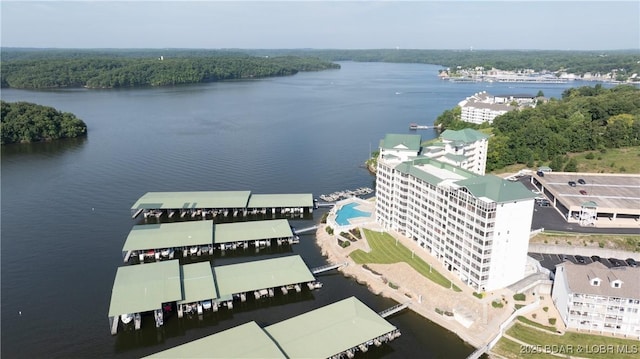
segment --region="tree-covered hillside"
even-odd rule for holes
[[[114,56],[105,55],[90,57],[76,55],[71,51],[68,59],[55,51],[52,58],[35,56],[31,59],[20,57],[14,60],[3,61],[1,65],[1,87],[32,89],[71,87],[104,88],[114,88],[148,86],[163,86],[207,82],[223,80],[255,78],[292,75],[300,71],[312,71],[339,68],[339,65],[314,58],[302,58],[290,56],[273,57],[258,57],[246,55],[236,55],[205,57],[201,56],[181,57],[157,57],[149,58]]]
[[[26,102],[17,102],[13,103],[0,101],[0,122],[1,144],[21,143],[42,141],[76,137],[86,135],[87,131],[87,127],[85,123],[74,115],[70,113],[61,112],[51,107],[44,106]]]
[[[492,126],[493,135],[490,139],[487,157],[487,171],[492,171],[517,163],[533,167],[535,163],[549,163],[553,170],[575,171],[575,164],[566,158],[566,153],[571,153],[634,146],[640,146],[640,89],[630,85],[622,85],[608,89],[596,84],[596,87],[581,87],[565,90],[561,99],[552,99],[547,103],[542,103],[535,107],[517,111],[511,111],[494,119]],[[460,121],[460,107],[443,112],[436,121],[446,128],[452,129],[488,127],[488,123],[480,126]]]

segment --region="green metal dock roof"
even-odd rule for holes
[[[242,293],[261,289],[277,287],[285,285],[314,281],[314,276],[299,255],[289,256],[271,259],[214,267],[213,270],[219,293],[222,296],[231,294]]]
[[[252,321],[248,323],[169,349],[151,355],[145,358],[222,358],[227,359],[231,358],[246,359],[252,358],[273,359],[287,358],[273,341],[258,324]]]
[[[249,199],[248,208],[283,208],[306,207],[313,207],[313,197],[311,193],[304,193],[302,194],[252,194]]]
[[[217,244],[237,241],[258,240],[277,238],[285,238],[294,236],[287,219],[278,219],[274,220],[269,220],[242,222],[214,224],[213,243]]]
[[[185,246],[213,244],[213,229],[214,225],[212,220],[206,220],[204,221],[194,221],[156,224],[134,225],[128,236],[123,247],[123,251],[152,249],[161,248],[172,248]]]
[[[203,262],[184,265],[180,267],[183,289],[183,300],[177,302],[178,304],[185,303],[190,303],[205,300],[215,299],[218,297],[212,272],[211,263],[207,261],[208,262]]]
[[[132,206],[131,210],[146,209],[184,209],[215,208],[221,209],[228,208],[246,208],[251,191],[195,191],[193,192],[148,192],[144,195]]]
[[[488,135],[476,130],[467,128],[460,130],[445,130],[440,136],[442,139],[452,141],[459,141],[463,143],[469,143],[474,142],[480,140],[489,138],[489,135]]]
[[[356,298],[351,297],[335,303],[269,326],[264,329],[279,346],[289,358],[327,358],[397,329],[383,318]]]
[[[138,265],[119,267],[113,285],[108,317],[126,314],[144,312],[162,308],[162,303],[176,301],[182,299],[182,295],[179,264],[178,260],[167,261]]]

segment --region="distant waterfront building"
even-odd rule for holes
[[[557,265],[552,294],[553,300],[565,325],[569,328],[600,333],[608,333],[627,336],[640,340],[640,268],[624,266],[610,269],[598,262],[587,264],[576,264],[566,261]]]
[[[488,140],[489,136],[472,129],[464,129],[459,131],[449,130],[445,130],[441,135],[439,139],[430,143],[423,148],[422,153],[426,157],[435,159],[470,171],[481,176],[485,174]]]
[[[479,175],[446,162],[420,154],[423,148],[414,146],[420,142],[420,135],[388,135],[381,141],[377,172],[376,218],[380,225],[386,229],[397,231],[411,238],[469,285],[478,291],[488,291],[506,287],[524,277],[529,237],[534,205],[534,194],[518,182],[511,182],[492,175]]]
[[[519,108],[527,106],[535,106],[535,96],[525,95],[520,94],[516,95],[507,95],[493,96],[484,91],[475,94],[458,103],[461,108],[461,120],[467,122],[477,124],[481,124],[486,122],[491,123],[498,116]],[[517,106],[512,106],[511,103],[517,103]]]

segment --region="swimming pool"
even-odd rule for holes
[[[367,217],[371,215],[371,213],[358,210],[354,208],[360,204],[356,203],[351,203],[343,206],[337,211],[336,223],[341,226],[346,226],[350,224],[349,219],[357,217]]]

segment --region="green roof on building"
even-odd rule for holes
[[[177,302],[178,304],[185,303],[191,303],[206,300],[217,299],[218,295],[215,286],[211,264],[208,260],[207,262],[202,262],[184,265],[180,267],[183,289],[183,299]]]
[[[395,170],[409,175],[431,184],[436,185],[447,179],[453,179],[458,180],[475,177],[476,175],[464,169],[449,164],[425,157],[418,157],[409,161],[402,162],[395,167]],[[418,167],[423,165],[429,165],[436,171],[428,172]]]
[[[251,191],[194,191],[192,192],[148,192],[135,202],[131,209],[133,210],[144,209],[191,209],[210,208],[214,209],[235,208],[246,208]]]
[[[385,138],[380,141],[380,147],[384,149],[404,149],[416,151],[420,151],[421,141],[421,135],[393,134],[386,134]]]
[[[252,194],[249,199],[247,208],[282,208],[305,207],[313,207],[313,197],[311,193],[303,193],[301,194]]]
[[[192,341],[170,349],[157,353],[151,355],[145,358],[212,358],[227,359],[231,358],[240,359],[283,359],[287,358],[278,347],[276,344],[257,323],[252,321],[197,340]]]
[[[179,263],[178,259],[169,261],[119,267],[113,285],[108,317],[126,314],[151,311],[162,308],[162,303],[176,301],[182,299],[182,295]]]
[[[446,130],[441,134],[440,138],[450,141],[459,141],[463,143],[471,143],[480,140],[489,138],[489,136],[481,132],[468,128],[460,130]]]
[[[257,240],[292,237],[293,235],[289,222],[285,219],[276,219],[274,220],[251,221],[245,222],[224,223],[214,225],[213,243],[219,244],[238,241]]]
[[[468,158],[467,156],[463,155],[457,155],[448,153],[443,156],[444,157],[453,161],[458,162],[463,162],[467,160]]]
[[[328,358],[397,329],[391,324],[356,298],[352,297],[346,299],[269,326],[264,329],[274,340],[289,358]]]
[[[478,176],[456,182],[457,185],[464,187],[472,194],[478,198],[484,197],[499,203],[517,200],[532,199],[537,197],[521,183],[508,181],[494,175],[486,175],[484,176]]]
[[[213,243],[213,229],[214,225],[212,220],[207,220],[203,221],[194,221],[154,224],[134,225],[128,236],[123,247],[123,251],[170,248],[198,245],[209,245]]]
[[[315,280],[314,276],[299,255],[293,255],[284,257],[222,266],[218,266],[213,268],[215,278],[220,296],[248,292],[256,290],[270,288],[299,283],[309,282]]]

